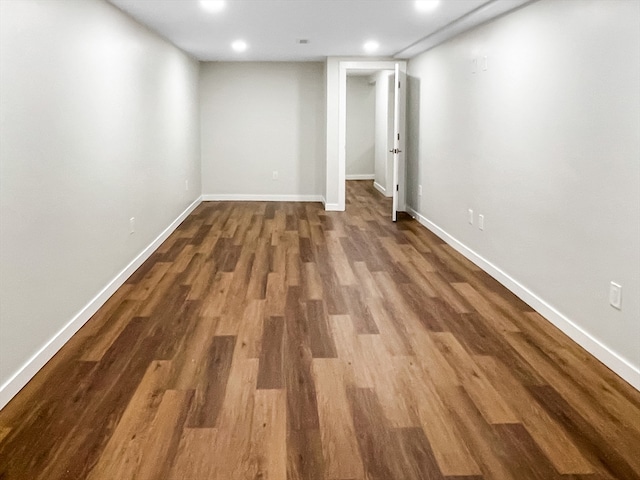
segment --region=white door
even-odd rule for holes
[[[400,69],[400,64],[395,63],[394,88],[394,134],[393,151],[393,181],[392,185],[393,191],[392,214],[392,219],[395,223],[397,219],[397,212],[404,209],[405,180],[404,167],[404,143],[405,145],[404,119],[406,100],[406,73],[404,68]]]

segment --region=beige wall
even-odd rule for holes
[[[541,0],[465,34],[411,60],[409,67],[409,204],[426,219],[495,267],[542,307],[555,322],[612,367],[640,384],[640,3],[633,1]],[[612,308],[607,300],[611,280],[623,285],[622,311]],[[467,221],[467,209],[474,209],[476,223],[472,227]],[[477,215],[485,215],[485,231],[477,227]],[[471,59],[481,59],[477,72],[472,74]],[[488,58],[488,70],[483,70],[482,57]],[[418,184],[423,186],[423,196],[418,196]]]
[[[26,366],[38,369],[29,360],[51,341],[53,346],[72,331],[64,328],[131,262],[200,195],[199,135],[197,89],[199,64],[104,1],[23,1],[1,0],[0,11],[0,386],[4,384]],[[136,217],[136,232],[129,234],[129,218]],[[11,392],[3,388],[0,392],[0,407]]]
[[[375,169],[375,99],[376,89],[369,76],[347,76],[347,83],[346,141],[346,178],[358,179],[362,177],[373,178]]]
[[[203,195],[239,199],[247,197],[256,198],[320,200],[322,194],[325,163],[324,67],[322,63],[269,63],[249,62],[235,63],[214,62],[201,64],[200,90],[201,104],[201,138]],[[273,180],[273,171],[278,171],[278,180]]]

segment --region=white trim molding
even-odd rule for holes
[[[483,24],[532,2],[534,0],[511,0],[507,1],[497,0],[490,0],[485,3],[455,20],[431,33],[427,36],[417,41],[400,51],[394,54],[394,58],[412,58],[443,43],[448,40],[464,32]]]
[[[190,205],[148,246],[141,252],[84,307],[15,373],[0,387],[0,410],[36,375],[36,374],[64,345],[99,309],[153,253],[202,201],[200,196]]]
[[[374,180],[375,178],[375,174],[348,174],[345,176],[346,180]]]
[[[382,185],[377,182],[374,182],[373,187],[381,193],[386,196],[386,189]]]
[[[243,194],[206,194],[202,196],[202,201],[251,201],[274,202],[323,202],[323,197],[319,195],[273,195],[269,194],[265,195]]]
[[[322,202],[325,208],[325,211],[344,211],[344,209],[341,209],[339,204],[328,204],[324,196],[322,198]]]
[[[640,370],[630,363],[582,328],[535,293],[495,265],[490,262],[412,208],[407,205],[407,210],[417,221],[446,242],[453,248],[477,265],[538,312],[546,319],[562,331],[572,339],[636,389],[640,391]]]
[[[338,204],[333,204],[325,203],[325,211],[345,211],[345,208],[343,208]]]
[[[344,60],[339,62],[338,69],[338,167],[337,175],[338,199],[339,211],[345,211],[346,195],[346,116],[347,94],[347,75],[348,71],[359,70],[395,70],[398,64],[401,72],[406,72],[407,68],[407,62],[403,60]],[[333,172],[327,171],[327,178],[333,178]],[[327,169],[334,167],[329,162],[327,162]]]

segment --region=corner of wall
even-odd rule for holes
[[[201,202],[200,196],[171,223],[164,231],[145,248],[92,299],[30,358],[22,367],[0,386],[0,409],[2,409],[71,338],[127,280],[178,227]]]

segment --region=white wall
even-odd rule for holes
[[[323,189],[322,179],[325,162],[324,67],[321,63],[233,63],[215,62],[202,64],[200,81],[202,174],[203,192],[205,198],[255,198],[320,200]],[[273,181],[272,172],[278,170],[278,179]]]
[[[23,1],[1,0],[0,5],[0,381],[0,408],[15,391],[16,382],[29,380],[21,377],[10,384],[4,384],[13,376],[131,262],[200,195],[199,139],[197,89],[199,64],[105,2],[94,0],[72,1]],[[34,360],[25,371],[38,369],[51,353],[49,349]],[[77,322],[61,334],[52,345],[69,336],[79,326]],[[129,235],[129,217],[136,217],[136,233]],[[190,190],[185,192],[185,180],[189,180]]]
[[[321,155],[320,166],[321,170],[320,177],[320,182],[321,188],[320,190],[323,203],[326,205],[327,168],[327,104],[328,106],[327,97],[328,92],[327,89],[327,62],[325,61],[322,65],[323,86],[322,99],[322,114],[324,125],[323,132],[324,138],[320,149]]]
[[[633,1],[542,0],[459,37],[412,60],[409,67],[411,93],[409,160],[410,204],[429,222],[485,260],[522,295],[609,365],[640,388],[640,92],[640,3]],[[621,312],[608,305],[609,281],[623,285],[623,304]],[[485,216],[485,231],[467,224],[468,209]],[[488,56],[488,70],[471,74],[470,60]],[[418,184],[423,185],[423,197],[416,196]]]
[[[325,204],[325,208],[329,210],[341,210],[340,188],[339,141],[340,109],[340,63],[341,59],[337,57],[328,57],[325,63],[325,81],[326,93],[325,97],[326,105],[326,139],[325,152],[326,156],[325,165],[326,170],[325,179],[325,189],[324,194]]]
[[[347,76],[347,105],[346,128],[346,173],[347,179],[373,179],[375,170],[374,161],[375,125],[375,87],[371,83],[369,76]]]

